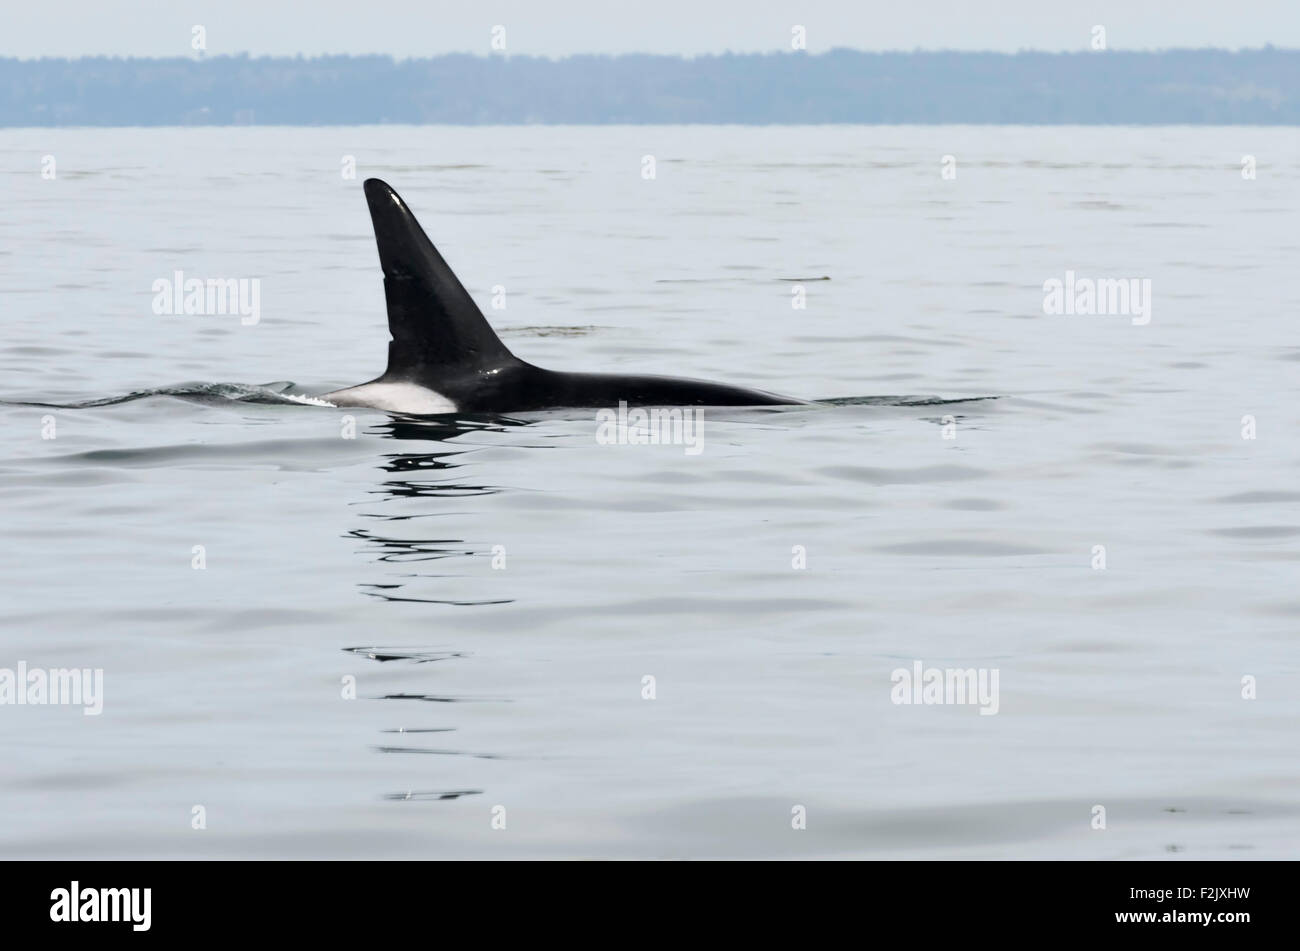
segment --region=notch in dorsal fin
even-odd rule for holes
[[[390,333],[389,360],[383,380],[435,381],[518,362],[496,335],[475,302],[440,255],[400,196],[386,182],[371,178],[364,185],[383,271]]]

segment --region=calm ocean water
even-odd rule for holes
[[[373,128],[6,130],[0,149],[0,244],[3,591],[0,667],[102,669],[103,713],[53,705],[1,705],[0,855],[23,857],[1284,857],[1300,847],[1298,370],[1300,161],[1295,130],[1243,128]],[[592,412],[423,422],[282,402],[279,383],[306,394],[366,380],[383,370],[387,338],[381,280],[360,181],[373,174],[395,185],[516,354],[551,368],[696,375],[844,405],[705,412],[702,448],[598,444]],[[175,273],[260,281],[259,318],[154,314],[152,283]],[[1150,318],[1045,314],[1043,283],[1077,277],[1150,279]],[[891,677],[914,664],[998,672],[999,706],[894,704]],[[74,410],[19,404],[83,402],[166,388],[172,392]]]

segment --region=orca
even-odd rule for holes
[[[371,407],[403,415],[498,414],[543,410],[630,406],[715,406],[740,407],[807,403],[800,399],[719,383],[672,377],[548,371],[523,361],[507,349],[397,192],[382,180],[372,178],[363,182],[382,267],[390,336],[387,367],[382,376],[366,383],[324,394],[317,398],[339,407]]]

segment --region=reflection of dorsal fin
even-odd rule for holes
[[[435,248],[407,206],[392,188],[379,179],[368,179],[364,184],[384,277],[390,335],[388,367],[383,379],[431,382],[518,362],[495,334],[477,305]]]

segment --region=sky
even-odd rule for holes
[[[557,57],[580,53],[646,52],[687,55],[790,50],[793,26],[804,26],[810,53],[840,47],[868,50],[955,49],[1012,52],[1023,49],[1054,51],[1088,50],[1094,25],[1105,26],[1107,49],[1126,50],[1199,47],[1252,48],[1267,44],[1300,49],[1300,0],[1017,0],[618,0],[461,0],[311,0],[310,4],[257,0],[67,0],[39,3],[6,0],[0,39],[0,56],[20,57],[103,55],[163,57],[191,55],[192,27],[203,26],[207,54],[302,55],[383,53],[403,58],[458,52],[491,54],[494,27],[503,26],[506,53]]]

